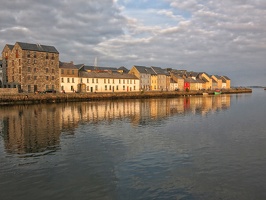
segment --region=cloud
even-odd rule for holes
[[[180,68],[198,71],[206,71],[211,74],[228,75],[232,80],[236,80],[241,84],[245,84],[246,80],[251,78],[248,74],[252,74],[256,71],[260,72],[257,77],[256,82],[262,84],[266,81],[262,71],[265,67],[266,41],[266,19],[262,16],[266,16],[266,1],[262,0],[247,1],[239,0],[232,1],[228,0],[218,1],[208,0],[204,1],[192,0],[138,0],[134,1],[128,0],[92,0],[88,1],[84,0],[71,1],[67,0],[61,1],[21,0],[5,1],[1,0],[0,31],[1,36],[0,44],[3,48],[6,43],[13,44],[17,41],[53,45],[60,51],[60,58],[63,62],[72,60],[76,63],[94,64],[94,57],[98,57],[98,63],[103,66],[125,66],[129,68],[133,65],[141,65]],[[236,71],[240,73],[243,80],[238,79]]]

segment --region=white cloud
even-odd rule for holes
[[[209,0],[204,1],[196,0],[129,1],[113,0],[92,0],[88,1],[84,0],[70,1],[71,0],[57,1],[49,0],[45,1],[37,0],[1,1],[0,20],[0,31],[1,35],[0,46],[4,47],[6,43],[12,44],[18,41],[54,45],[60,52],[60,58],[63,62],[72,60],[76,63],[93,64],[94,58],[98,57],[100,65],[113,66],[125,66],[129,68],[135,64],[151,66],[172,67],[186,67],[191,70],[206,71],[210,73],[222,73],[229,76],[234,74],[233,81],[237,79],[237,73],[231,73],[237,69],[241,76],[249,78],[248,73],[254,70],[260,72],[265,68],[266,40],[266,12],[266,0],[247,1],[239,0],[232,1],[228,0],[219,1]],[[266,78],[260,73],[257,78],[257,82],[262,82]]]

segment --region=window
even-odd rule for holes
[[[19,56],[18,50],[16,50],[16,58],[20,57]]]
[[[109,89],[110,90],[112,90],[112,86],[110,84]]]
[[[37,76],[34,76],[34,80],[37,80]]]
[[[34,58],[38,57],[37,56],[35,51],[34,54]]]
[[[81,77],[80,82],[83,83],[83,79]]]
[[[46,80],[49,80],[49,76],[46,76]]]
[[[123,85],[123,90],[125,90],[125,85]]]
[[[46,67],[46,73],[50,72],[49,71],[48,67],[47,69]]]
[[[30,51],[27,51],[27,57],[30,58]]]
[[[54,54],[52,54],[52,58],[50,59],[54,60]]]
[[[12,66],[14,66],[14,60],[12,60]]]
[[[36,64],[36,60],[34,58],[34,64]]]
[[[119,84],[121,84],[121,80],[119,78]]]
[[[72,83],[74,83],[75,82],[73,77],[72,79]]]
[[[50,58],[49,57],[47,52],[46,55],[46,59]]]
[[[31,72],[31,68],[29,66],[28,68],[28,72]]]
[[[74,70],[72,70],[72,74],[74,74]]]
[[[70,78],[67,78],[67,83],[71,82],[70,81]]]
[[[30,76],[28,76],[27,79],[30,80]]]
[[[94,83],[94,79],[92,79],[92,83]]]
[[[90,89],[90,87],[89,86],[86,87],[87,89],[88,92]]]
[[[21,59],[19,59],[19,65],[21,65]]]
[[[19,72],[21,75],[21,67],[19,67]]]
[[[107,90],[107,85],[105,85],[105,90]]]
[[[110,84],[110,79],[108,79],[108,84]]]
[[[96,91],[98,91],[98,85],[96,85],[95,88]]]
[[[61,74],[64,74],[64,69],[61,69]]]
[[[54,76],[52,76],[52,80],[54,80]]]
[[[115,82],[113,78],[113,80],[113,85]]]
[[[27,62],[28,62],[29,65],[30,63],[30,59],[29,58]]]
[[[31,85],[28,85],[28,92],[31,92]]]
[[[54,73],[54,69],[52,69],[52,73]]]
[[[71,87],[71,91],[74,91],[74,87],[72,85]]]
[[[87,83],[89,83],[89,79],[87,77]]]
[[[119,90],[119,86],[117,84],[116,89],[117,90]]]
[[[125,84],[125,80],[123,80],[123,84]]]
[[[67,74],[70,74],[70,72],[71,71],[67,70]]]
[[[106,79],[104,79],[104,83],[106,83]]]
[[[64,83],[64,78],[61,78],[61,82]]]
[[[34,68],[34,72],[36,73],[37,72],[37,68]]]
[[[133,90],[136,90],[136,86],[132,87],[135,89]]]

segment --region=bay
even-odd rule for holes
[[[266,92],[261,89],[253,89],[253,94],[243,94],[196,96],[162,99],[129,100],[30,105],[22,106],[0,106],[0,200],[19,199],[149,199],[178,199],[182,200],[215,199],[266,199],[266,149],[266,125],[265,121],[266,111]]]

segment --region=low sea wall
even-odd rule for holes
[[[0,105],[26,104],[50,103],[66,102],[81,101],[92,101],[103,100],[128,99],[163,98],[171,98],[181,96],[205,95],[213,95],[215,91],[190,91],[189,92],[183,91],[150,91],[138,92],[108,93],[60,93],[38,94],[33,94],[31,93],[27,94],[23,93],[17,94],[11,95],[13,94],[0,94]],[[237,88],[235,89],[222,90],[223,95],[224,94],[250,93],[252,93],[252,90],[247,88]]]

